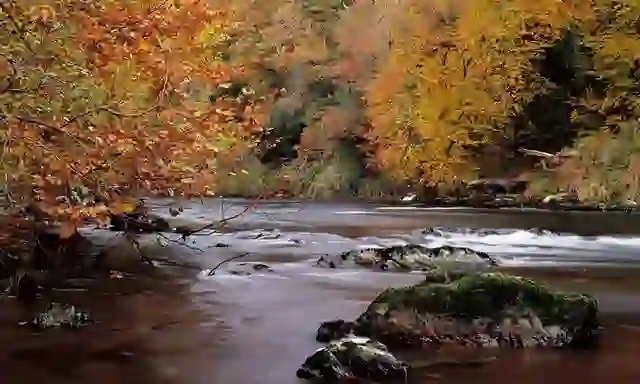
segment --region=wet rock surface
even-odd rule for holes
[[[265,264],[261,263],[240,263],[231,266],[226,270],[230,275],[245,276],[249,276],[255,273],[273,273],[275,272],[272,268]]]
[[[428,271],[443,265],[481,269],[485,269],[497,266],[497,261],[484,252],[478,252],[468,248],[447,246],[429,248],[423,245],[409,244],[386,247],[370,247],[347,251],[336,256],[325,255],[318,259],[316,265],[328,268],[335,268],[358,265],[384,271],[390,270],[399,271]]]
[[[71,305],[66,306],[56,302],[50,304],[47,310],[39,314],[29,322],[22,324],[25,325],[30,325],[36,328],[44,330],[44,329],[64,327],[74,329],[80,328],[90,324],[93,322],[88,313],[77,309],[75,306]]]
[[[422,283],[412,286],[387,289],[381,293],[355,321],[334,320],[321,323],[315,338],[319,342],[330,342],[328,347],[318,350],[304,363],[297,376],[305,378],[327,377],[329,381],[339,378],[355,376],[361,379],[370,379],[370,372],[379,371],[379,363],[374,359],[359,359],[359,364],[367,363],[370,368],[354,370],[347,364],[354,364],[350,356],[366,352],[359,349],[348,349],[350,353],[337,357],[333,351],[343,351],[344,340],[374,340],[388,345],[395,351],[430,348],[435,351],[448,344],[454,344],[468,349],[497,348],[517,349],[531,347],[561,348],[566,347],[589,348],[596,344],[601,328],[598,318],[598,307],[595,299],[586,294],[553,292],[541,284],[529,279],[497,273],[479,273],[431,271]],[[377,379],[394,379],[396,370],[390,369]],[[391,359],[386,348],[382,343],[385,359]]]
[[[324,340],[350,333],[360,336],[367,336],[394,346],[425,346],[455,343],[476,347],[508,347],[517,348],[537,346],[544,347],[593,346],[601,329],[597,318],[598,310],[597,301],[587,294],[567,294],[554,292],[533,280],[496,273],[456,273],[434,272],[427,275],[425,281],[414,286],[388,289],[381,293],[353,323],[334,321],[322,324],[318,331],[317,340]]]
[[[404,382],[407,377],[409,367],[406,363],[397,359],[394,355],[390,353],[385,345],[372,339],[361,337],[349,337],[334,341],[319,349],[307,359],[296,373],[297,377],[302,379],[313,380],[324,383],[336,383],[351,379],[391,382]]]

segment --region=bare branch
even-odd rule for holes
[[[227,218],[223,218],[220,220],[203,226],[196,229],[185,229],[181,231],[177,231],[177,233],[181,234],[183,240],[190,236],[202,231],[215,229],[219,229],[225,226],[228,222],[238,218],[248,212],[255,205],[247,205],[244,210],[234,215]]]
[[[157,236],[166,240],[174,244],[181,246],[183,246],[189,249],[200,253],[204,253],[204,250],[200,248],[192,246],[186,243],[186,239],[182,238],[181,239],[180,241],[173,239],[172,239],[165,235],[161,233],[157,233]]]
[[[246,252],[241,254],[240,254],[226,259],[217,264],[216,266],[209,271],[207,275],[209,276],[213,276],[218,268],[224,264],[233,260],[245,257],[251,254],[250,252]]]

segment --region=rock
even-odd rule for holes
[[[619,202],[613,202],[605,205],[605,210],[618,211],[634,211],[638,209],[638,205],[636,201],[630,200],[626,199],[628,200],[623,200]]]
[[[335,256],[326,255],[319,258],[316,264],[323,267],[334,268],[350,264],[370,267],[382,270],[427,271],[442,265],[462,267],[470,267],[489,268],[497,265],[496,261],[486,253],[474,251],[468,248],[446,246],[430,248],[421,245],[410,244],[406,245],[373,248],[367,248],[348,251]]]
[[[71,267],[84,264],[82,262],[88,262],[93,246],[92,242],[77,232],[66,238],[61,238],[54,227],[43,226],[35,229],[33,233],[33,241],[35,245],[31,261],[33,268],[40,270],[46,270],[54,268]]]
[[[129,272],[137,270],[140,266],[141,255],[137,247],[130,241],[124,238],[120,238],[118,242],[111,244],[100,249],[94,259],[93,268],[100,270],[115,270]]]
[[[58,303],[51,303],[47,311],[41,313],[27,324],[29,324],[41,329],[60,327],[67,327],[76,329],[92,323],[91,319],[87,313],[76,309],[75,306],[68,306],[66,307]]]
[[[239,276],[248,276],[253,274],[253,272],[262,272],[273,273],[275,272],[272,268],[265,264],[259,263],[240,263],[236,265],[230,267],[227,271],[229,274]]]
[[[542,204],[554,205],[555,204],[579,204],[580,202],[579,198],[575,194],[565,193],[559,193],[557,194],[549,195],[542,199]]]
[[[250,276],[251,274],[251,272],[239,270],[230,270],[227,272],[231,275],[238,276]]]
[[[482,228],[451,227],[429,227],[431,228],[426,228],[420,231],[421,235],[436,236],[445,238],[449,238],[453,235],[473,235],[478,236],[501,235],[507,233],[513,233],[513,231],[504,229]]]
[[[355,322],[348,322],[341,319],[323,322],[317,332],[316,341],[320,342],[325,343],[329,342],[333,340],[338,340],[347,336],[351,334],[355,327]]]
[[[113,231],[126,231],[138,233],[147,233],[172,232],[172,229],[170,225],[165,219],[143,211],[137,212],[125,213],[117,215],[112,215],[110,219],[111,223],[110,229]]]
[[[327,323],[323,324],[318,331],[324,335],[341,336],[340,329],[347,329],[359,336],[370,337],[392,346],[401,347],[439,345],[447,342],[477,347],[511,347],[515,348],[537,346],[544,347],[591,346],[597,339],[600,328],[597,317],[598,309],[596,300],[586,294],[566,294],[554,292],[529,279],[494,273],[448,273],[437,271],[428,274],[424,282],[414,286],[388,289],[381,293],[357,319],[352,327],[332,328],[335,332],[329,334]]]
[[[401,201],[404,202],[411,202],[418,201],[419,199],[418,195],[415,193],[409,193],[409,194],[403,197],[402,197]]]
[[[336,383],[351,379],[357,379],[378,382],[404,382],[408,372],[408,365],[397,359],[389,352],[384,344],[367,338],[357,337],[352,337],[335,341],[323,348],[319,349],[309,357],[305,361],[296,373],[298,378],[319,381],[325,383]]]
[[[466,187],[471,191],[484,194],[492,195],[492,196],[508,194],[521,194],[528,188],[528,183],[526,180],[512,179],[479,179],[467,183]]]

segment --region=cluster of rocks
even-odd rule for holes
[[[387,289],[380,294],[355,321],[333,320],[321,324],[316,335],[317,341],[330,343],[314,352],[302,365],[296,375],[301,378],[335,382],[351,378],[377,381],[404,382],[411,373],[410,365],[396,358],[387,347],[393,351],[418,350],[436,350],[449,343],[469,348],[525,348],[529,347],[558,348],[574,347],[587,348],[595,345],[601,328],[598,319],[598,307],[595,299],[585,294],[555,292],[532,280],[498,273],[476,273],[431,271],[423,282],[413,286]]]
[[[449,265],[454,265],[460,268],[467,267],[477,270],[481,270],[497,266],[497,261],[487,254],[463,247],[442,246],[432,248],[416,244],[403,245],[384,247],[369,247],[352,250],[336,255],[324,255],[317,260],[316,265],[321,267],[332,268],[337,268],[356,265],[384,271],[428,271],[434,268]]]

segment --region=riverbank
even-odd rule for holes
[[[220,199],[264,201],[270,202],[285,201],[339,203],[348,203],[369,202],[384,204],[425,208],[466,208],[489,209],[533,209],[553,211],[582,212],[633,212],[640,211],[640,205],[633,201],[580,201],[577,197],[566,194],[561,194],[538,196],[527,196],[519,194],[491,194],[487,193],[474,195],[458,196],[448,195],[428,196],[428,197],[413,193],[361,197],[356,195],[347,195],[337,194],[331,197],[317,198],[309,198],[285,194],[275,194],[262,195],[240,195],[220,196]]]

